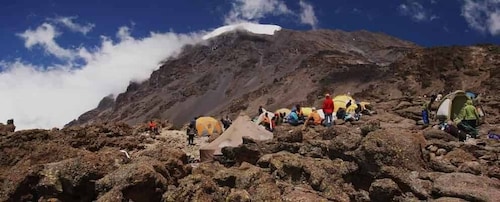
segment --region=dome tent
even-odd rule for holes
[[[268,140],[273,139],[273,134],[257,124],[251,121],[250,117],[245,115],[241,114],[226,131],[216,139],[207,145],[200,148],[200,161],[203,162],[212,160],[214,156],[222,155],[222,148],[228,146],[232,147],[236,147],[243,143],[243,137],[248,137],[257,140]]]
[[[471,100],[464,91],[459,90],[451,93],[443,97],[440,102],[437,109],[436,118],[442,117],[446,117],[446,120],[453,120],[459,115],[462,108],[464,107],[467,100]]]
[[[212,117],[200,117],[196,119],[196,125],[197,135],[200,136],[211,136],[214,134],[221,134],[222,132],[222,127],[221,122],[216,119]]]
[[[346,109],[346,106],[350,99],[352,105],[356,105],[356,102],[351,96],[347,95],[339,95],[333,98],[334,106],[334,112],[337,112],[339,108],[343,108]]]

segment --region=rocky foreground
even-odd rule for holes
[[[186,148],[184,133],[164,130],[161,136],[153,138],[124,124],[98,125],[66,128],[61,130],[27,130],[0,137],[0,201],[308,201],[417,201],[426,200],[447,201],[498,201],[500,197],[500,141],[484,139],[463,143],[442,131],[429,128],[423,130],[407,119],[389,114],[382,113],[371,117],[363,117],[363,121],[348,123],[329,128],[318,127],[302,131],[300,127],[278,126],[273,140],[261,142],[246,139],[240,147],[222,149],[226,160],[224,165],[218,162],[190,164],[188,154],[193,155],[197,148]],[[494,129],[493,125],[483,125],[481,131]]]

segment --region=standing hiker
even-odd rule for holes
[[[322,108],[325,115],[325,126],[330,127],[332,124],[333,120],[333,116],[332,116],[334,109],[334,103],[331,97],[330,98],[330,94],[326,94],[325,97],[325,99],[323,103],[323,107]]]

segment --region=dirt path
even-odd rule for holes
[[[174,148],[180,149],[193,159],[198,160],[200,159],[199,148],[207,144],[208,144],[208,137],[195,137],[194,141],[196,145],[188,145],[186,131],[176,130],[162,130],[159,136],[151,137],[147,132],[142,135],[148,136],[149,142],[144,146],[149,147],[155,147],[162,144]]]

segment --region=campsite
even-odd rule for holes
[[[351,26],[343,19],[356,20],[363,14],[372,30],[344,31],[338,25],[328,28],[320,25],[310,30],[298,30],[237,20],[224,20],[224,25],[218,28],[196,31],[201,28],[182,21],[195,19],[199,11],[183,9],[198,7],[211,11],[203,20],[220,19],[219,10],[227,7],[231,9],[224,17],[248,17],[250,21],[259,21],[261,16],[278,14],[296,19],[279,21],[287,24],[316,22],[312,19],[310,1],[227,1],[226,7],[212,1],[186,2],[182,9],[161,1],[163,8],[141,1],[148,9],[137,9],[135,4],[99,2],[99,6],[88,6],[92,15],[131,24],[116,27],[100,24],[94,29],[105,29],[108,36],[90,32],[95,24],[87,24],[89,32],[75,24],[77,17],[56,18],[29,13],[21,21],[42,23],[37,27],[21,29],[6,28],[28,52],[31,63],[8,53],[7,61],[0,60],[1,115],[0,126],[0,201],[80,202],[139,202],[160,201],[164,202],[215,201],[219,202],[262,201],[292,202],[447,201],[500,201],[500,45],[481,43],[500,30],[494,20],[498,15],[459,15],[466,18],[483,17],[491,29],[483,28],[481,34],[473,33],[471,28],[458,34],[442,31],[444,24],[429,25],[424,23],[449,23],[444,15],[434,16],[434,10],[416,12],[424,8],[416,1],[392,2],[391,9],[398,9],[397,15],[388,17],[407,26],[402,28],[379,19],[381,25],[410,33],[408,37],[423,40],[436,36],[443,40],[456,40],[468,45],[436,46],[423,45],[381,32],[366,11],[323,8],[321,15],[340,14],[331,18],[343,26]],[[498,12],[493,5],[478,1],[460,1],[468,7],[455,13],[478,11]],[[61,37],[64,31],[94,42],[88,46],[67,44],[73,37]],[[151,16],[159,18],[162,29],[142,30],[143,26],[154,24]],[[441,9],[449,9],[447,1],[426,2]],[[123,16],[136,14],[145,20],[140,25]],[[176,29],[170,29],[162,20],[175,20]],[[109,11],[93,12],[102,6],[114,12],[127,11],[117,15]],[[421,17],[404,20],[410,10]],[[165,16],[179,11],[187,17]],[[38,6],[60,7],[40,1]],[[26,13],[8,9],[8,14]],[[5,19],[11,24],[27,25]],[[20,10],[34,7],[21,5]],[[338,2],[322,1],[337,6]],[[347,12],[357,16],[344,17]],[[41,64],[54,60],[51,65]]]
[[[394,111],[406,104],[406,110],[415,108],[414,113],[395,113],[385,110],[384,106],[395,101],[373,103],[364,99],[364,107],[370,108],[370,113],[363,114],[359,120],[349,121],[335,118],[335,124],[330,127],[321,125],[305,127],[290,125],[284,122],[277,124],[272,133],[259,123],[263,120],[262,115],[242,113],[234,118],[229,128],[223,129],[220,117],[198,116],[195,125],[197,131],[194,145],[187,145],[186,132],[187,124],[182,128],[176,130],[170,122],[161,122],[160,135],[151,134],[144,124],[133,128],[125,124],[100,124],[56,130],[28,130],[1,137],[3,147],[9,145],[21,145],[8,151],[2,162],[17,162],[17,172],[22,176],[29,171],[36,181],[27,181],[14,175],[6,176],[16,189],[6,189],[0,196],[16,199],[23,197],[39,197],[48,202],[55,197],[62,201],[75,199],[86,200],[90,197],[97,197],[101,200],[113,200],[117,198],[127,198],[134,201],[176,201],[187,199],[210,201],[228,200],[239,201],[301,201],[365,201],[369,200],[385,201],[390,199],[407,200],[422,200],[436,198],[462,198],[481,201],[493,201],[500,196],[498,154],[500,143],[488,136],[489,131],[497,133],[499,127],[484,122],[478,127],[479,137],[464,141],[436,127],[440,124],[436,117],[455,118],[457,105],[462,105],[471,98],[463,91],[453,91],[431,105],[431,123],[428,127],[421,124],[419,113],[423,102],[430,99],[422,97],[411,102],[400,100]],[[346,106],[349,99],[358,104],[350,95],[342,94],[333,98],[337,112]],[[55,162],[35,169],[27,164],[19,164],[27,160],[33,163]],[[491,97],[478,97],[487,114]],[[292,110],[282,107],[267,114],[290,114]],[[47,159],[43,156],[32,156],[48,152],[64,154]],[[314,106],[306,106],[303,113],[310,115]],[[29,158],[24,160],[13,159],[20,154]],[[68,188],[79,192],[67,192]],[[23,150],[33,147],[34,151]],[[449,183],[458,185],[450,188]],[[72,184],[60,184],[68,181]],[[493,120],[485,116],[485,120]]]

